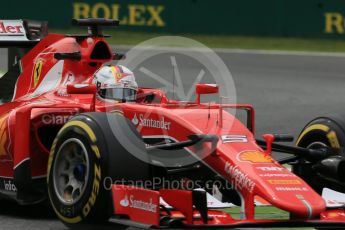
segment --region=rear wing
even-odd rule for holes
[[[0,20],[0,47],[4,48],[7,47],[29,47],[36,44],[43,38],[48,34],[48,23],[44,22],[28,20]]]
[[[0,47],[2,50],[0,56],[4,55],[7,56],[7,60],[2,58],[0,65],[0,72],[8,72],[2,77],[0,73],[0,102],[6,102],[11,101],[15,90],[15,85],[18,78],[21,73],[21,70],[19,64],[19,60],[27,53],[37,44],[48,34],[48,23],[44,21],[44,22],[29,20],[0,20]]]
[[[44,22],[29,20],[0,20],[0,48],[8,48],[7,56],[7,62],[8,70],[20,59],[30,50],[42,39],[48,34],[48,24],[45,20]]]

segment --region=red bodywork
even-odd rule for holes
[[[213,134],[219,137],[216,149],[210,153],[211,143],[204,143],[202,152],[195,152],[195,155],[234,186],[240,195],[244,206],[243,214],[246,221],[254,222],[254,197],[259,196],[274,206],[290,212],[303,219],[317,219],[326,209],[325,202],[308,184],[272,159],[269,154],[257,145],[254,136],[254,129],[250,130],[230,113],[226,112],[226,108],[244,109],[249,112],[251,126],[254,127],[254,109],[249,105],[224,105],[192,102],[188,103],[169,100],[161,90],[157,89],[140,88],[137,103],[119,103],[109,104],[99,100],[93,105],[93,95],[83,94],[67,94],[67,84],[90,84],[96,70],[105,63],[112,60],[112,53],[109,46],[102,37],[88,37],[80,38],[51,34],[41,41],[20,60],[22,69],[16,85],[16,90],[12,101],[0,106],[0,177],[5,183],[14,182],[16,187],[0,187],[4,193],[9,193],[14,196],[16,191],[25,184],[26,180],[33,180],[46,177],[47,163],[50,145],[60,127],[71,117],[77,114],[94,110],[99,112],[112,111],[121,111],[129,120],[137,119],[136,125],[143,138],[162,137],[168,138],[178,141],[185,141],[190,134]],[[224,212],[209,211],[209,215],[214,217],[208,224],[220,225],[234,223],[232,218]],[[186,219],[186,224],[204,224],[200,221],[192,221],[197,218],[192,208],[186,206],[184,211],[180,209],[173,215],[183,215]],[[58,60],[54,58],[54,53],[72,53],[81,52],[81,60]],[[159,196],[169,196],[169,191],[150,191],[155,203]],[[163,125],[156,127],[142,123],[142,119],[160,121]],[[149,103],[142,99],[139,94],[155,94],[155,100]],[[149,224],[157,224],[157,215],[147,219]],[[132,219],[140,222],[144,221],[143,212]],[[94,52],[103,52],[103,58],[92,58]],[[245,137],[241,141],[232,139],[236,134]],[[16,169],[20,173],[29,169],[28,175],[16,175]],[[321,216],[327,220],[327,213]],[[126,209],[120,214],[128,214]],[[189,147],[189,151],[193,152],[193,147]],[[187,201],[189,194],[185,194]]]

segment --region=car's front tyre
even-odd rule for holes
[[[315,119],[308,123],[305,127],[301,132],[296,143],[297,146],[311,149],[330,148],[334,151],[339,151],[339,154],[343,154],[341,150],[345,145],[345,117],[338,115],[334,115],[332,116],[324,117],[320,117]],[[310,185],[320,194],[321,194],[324,187],[316,173],[312,168],[313,164],[312,162],[308,162],[306,159],[300,158],[297,163],[293,165],[293,172],[303,178]]]
[[[110,126],[116,124],[122,132],[132,133],[128,136],[132,142],[145,153],[146,150],[143,142],[130,121],[121,115],[116,115],[101,113],[86,113],[75,117],[65,124],[56,137],[53,143],[48,164],[48,191],[51,204],[55,212],[61,221],[68,226],[74,228],[82,227],[88,224],[106,222],[113,212],[111,193],[111,184],[116,180],[128,179],[137,180],[145,180],[150,178],[150,165],[130,154],[119,140],[118,136],[114,134]]]

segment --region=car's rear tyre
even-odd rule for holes
[[[306,148],[315,149],[326,147],[329,147],[336,150],[345,147],[345,116],[334,115],[332,116],[324,117],[320,117],[315,119],[308,123],[305,127],[301,132],[296,143],[297,146]],[[312,164],[304,159],[299,159],[297,163],[292,166],[293,172],[301,177],[312,187],[320,194],[322,193],[323,185],[315,174],[315,173],[311,168]]]
[[[68,226],[72,228],[76,228],[83,227],[87,224],[106,222],[113,212],[111,193],[110,186],[117,180],[123,183],[139,181],[150,179],[150,167],[148,163],[140,160],[129,152],[127,148],[120,142],[119,137],[110,126],[109,124],[115,125],[119,131],[125,133],[130,142],[145,153],[145,146],[132,123],[120,114],[115,115],[103,113],[85,113],[75,117],[65,124],[56,137],[53,143],[48,164],[47,180],[48,184],[48,190],[50,201],[55,212],[61,221]],[[144,158],[149,158],[145,154]]]

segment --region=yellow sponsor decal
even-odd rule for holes
[[[41,75],[42,68],[43,64],[43,61],[42,60],[38,60],[35,64],[33,74],[34,87],[36,87],[40,79]]]
[[[271,184],[285,185],[300,184],[302,183],[298,180],[269,180],[267,181]]]
[[[243,151],[245,152],[241,152],[238,157],[240,161],[247,161],[253,163],[270,163],[274,162],[270,155],[265,155],[264,153],[257,151]]]
[[[329,134],[328,132],[327,137],[330,143],[332,148],[338,148],[339,150],[340,146],[336,133],[333,131],[329,132]]]
[[[121,25],[136,26],[159,27],[164,27],[166,24],[162,15],[166,7],[162,5],[134,4],[107,4],[103,2],[97,2],[94,4],[90,4],[82,2],[74,2],[73,5],[73,18],[98,18],[115,19],[119,19]]]
[[[344,22],[344,17],[341,13],[337,12],[327,12],[324,14],[325,20],[325,27],[324,32],[327,34],[343,34],[345,33]]]
[[[94,165],[94,174],[95,172],[94,178],[92,190],[92,192],[88,201],[84,207],[83,208],[83,216],[85,217],[90,213],[91,209],[94,205],[96,201],[98,193],[99,193],[101,177],[101,168],[95,164]]]
[[[100,159],[101,155],[100,157],[100,152],[97,146],[98,145],[93,144],[92,143],[91,148],[95,154],[98,159]]]
[[[6,115],[0,118],[0,156],[4,156],[7,155],[6,144],[8,139],[7,134],[7,115]]]
[[[313,125],[312,125],[305,129],[302,133],[298,139],[296,143],[296,145],[298,145],[304,136],[311,131],[315,130],[319,130],[323,131],[327,133],[330,129],[328,126],[321,124],[315,124]]]
[[[88,135],[89,136],[92,143],[96,143],[97,140],[96,136],[90,127],[85,123],[81,121],[79,121],[73,120],[75,121],[70,121],[64,125],[62,129],[59,131],[58,135],[59,135],[67,128],[72,126],[76,126],[79,127],[85,131]]]
[[[327,126],[323,124],[314,124],[305,129],[302,133],[298,139],[296,143],[298,145],[304,136],[308,133],[315,130],[320,130],[326,133],[327,138],[332,148],[340,148],[340,144],[335,131],[331,130],[330,127]]]
[[[57,136],[53,142],[50,152],[48,160],[47,169],[47,175],[50,175],[51,166],[52,164],[55,152],[56,146],[59,136]],[[49,176],[47,176],[47,183],[49,183]]]

